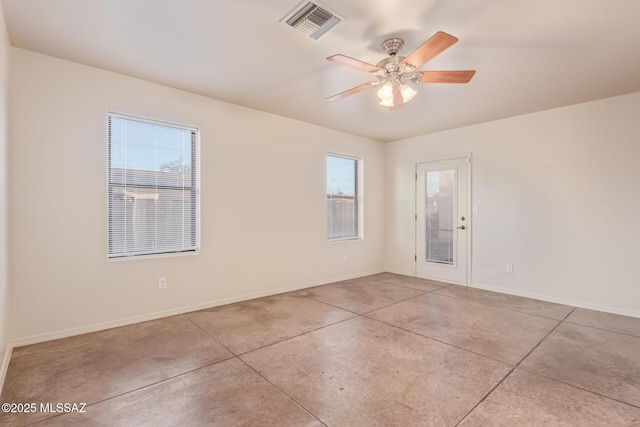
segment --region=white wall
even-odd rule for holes
[[[536,297],[640,317],[640,110],[640,92],[631,94],[393,142],[385,145],[386,201],[386,269],[407,274],[414,274],[414,170],[416,162],[468,152],[472,152],[472,203],[479,206],[479,213],[472,217],[472,285],[516,294]],[[505,273],[506,264],[514,264],[514,274]]]
[[[7,161],[8,151],[8,105],[9,41],[7,34],[2,6],[0,3],[0,390],[1,390],[10,352],[10,316],[9,312],[8,277],[7,269],[8,265],[7,236],[8,229],[7,220],[8,185]]]
[[[14,344],[18,345],[152,317],[380,271],[384,265],[383,201],[384,185],[383,143],[226,103],[174,89],[18,49],[11,48],[10,247]],[[107,261],[107,110],[199,127],[201,131],[201,255],[114,261]],[[326,243],[325,153],[329,151],[363,158],[365,171],[365,238],[362,242]],[[166,291],[157,291],[157,279],[167,275],[169,287]]]

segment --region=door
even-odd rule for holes
[[[468,208],[469,174],[469,157],[459,158],[416,164],[416,277],[466,284],[467,276],[470,237]]]

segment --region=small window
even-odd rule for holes
[[[112,258],[197,251],[198,237],[198,214],[197,145],[198,133],[196,129],[109,113],[108,122],[109,154],[108,201],[108,256]]]
[[[360,159],[332,154],[328,154],[326,158],[327,166],[327,232],[328,240],[335,240],[356,239],[360,237],[359,226],[360,226],[359,179]]]

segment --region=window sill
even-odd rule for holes
[[[350,242],[361,241],[365,239],[361,237],[350,237],[352,238],[347,238],[335,239],[327,240],[327,243],[339,243]]]
[[[143,259],[145,260],[157,258],[182,257],[191,256],[195,256],[200,255],[200,249],[193,251],[178,252],[170,253],[154,254],[140,255],[131,256],[115,257],[108,257],[107,262],[117,262],[124,261],[139,260]]]

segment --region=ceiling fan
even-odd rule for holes
[[[327,60],[368,72],[378,79],[363,84],[325,99],[327,101],[335,101],[363,90],[380,86],[378,93],[380,105],[394,109],[401,107],[415,96],[417,92],[411,87],[410,83],[467,83],[475,75],[475,70],[446,71],[419,71],[418,69],[428,61],[456,43],[459,39],[444,32],[438,32],[406,57],[396,55],[404,45],[404,41],[400,38],[391,38],[382,42],[382,48],[390,56],[374,65],[340,54],[328,57]]]

